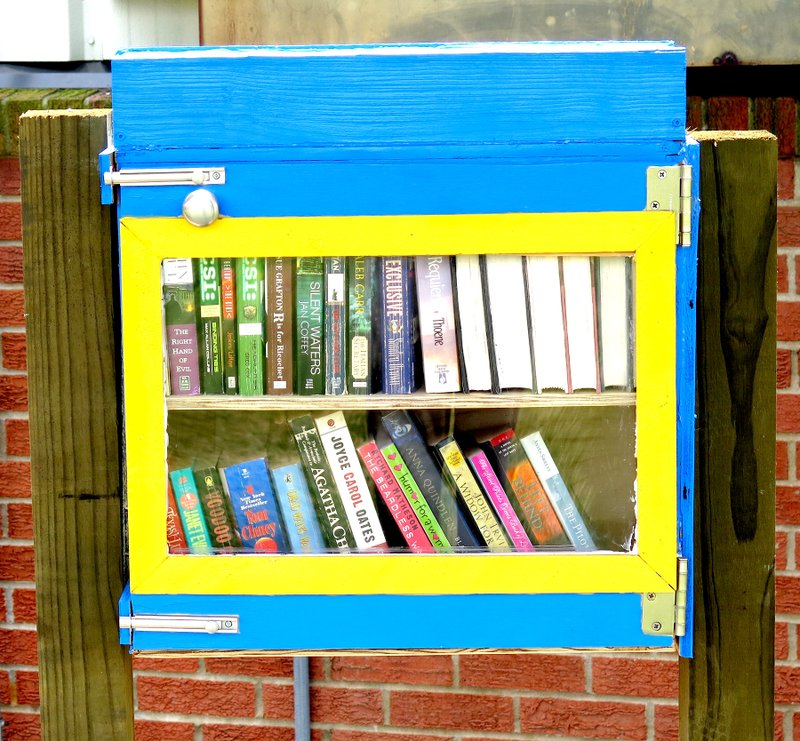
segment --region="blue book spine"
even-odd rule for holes
[[[417,332],[415,325],[413,257],[382,257],[381,262],[381,295],[383,324],[382,343],[382,369],[383,391],[390,394],[401,394],[414,392],[416,386],[415,345]]]
[[[212,542],[202,510],[198,491],[191,467],[172,471],[169,474],[189,550],[192,554],[203,554],[212,552]]]
[[[262,553],[288,553],[288,545],[282,524],[278,507],[265,459],[261,458],[225,467],[220,471],[225,489],[229,495],[243,547]]]
[[[443,529],[446,537],[451,544],[458,548],[484,547],[483,541],[476,536],[459,506],[455,493],[443,476],[414,422],[406,411],[398,410],[383,414],[382,419],[383,424],[406,464],[413,478],[422,491],[425,498]]]
[[[271,470],[278,504],[293,553],[319,553],[325,551],[325,542],[317,518],[313,502],[300,464],[294,463]]]

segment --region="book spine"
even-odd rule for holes
[[[319,553],[324,551],[326,546],[317,518],[313,502],[301,466],[295,463],[272,469],[272,475],[279,506],[293,553]]]
[[[374,392],[373,381],[376,362],[375,334],[373,330],[373,311],[375,296],[375,276],[376,258],[357,256],[347,258],[346,279],[348,290],[347,317],[347,393],[352,394],[369,394]]]
[[[381,262],[381,291],[383,324],[382,349],[383,372],[382,376],[383,392],[391,394],[400,394],[411,393],[415,388],[416,371],[415,367],[414,346],[415,335],[414,328],[415,317],[413,307],[411,257],[382,257]]]
[[[495,456],[500,470],[503,472],[510,487],[509,497],[529,537],[539,545],[569,545],[569,539],[514,431],[509,429],[491,439],[489,445]]]
[[[394,444],[390,444],[381,448],[380,452],[387,464],[393,477],[417,516],[432,547],[437,551],[448,552],[452,551],[452,545],[446,534],[444,529],[437,519],[432,508],[428,503],[422,491],[409,470],[402,456]]]
[[[193,554],[209,554],[212,550],[212,542],[204,519],[197,489],[191,468],[185,468],[170,472],[169,476],[172,484],[189,552]]]
[[[444,464],[444,469],[470,515],[479,533],[491,551],[510,551],[510,543],[467,463],[457,442],[452,438],[446,438],[435,445]]]
[[[476,255],[456,255],[453,260],[452,281],[456,307],[456,335],[461,373],[461,385],[463,391],[492,391],[492,376],[484,300],[484,291],[480,265],[480,257]]]
[[[358,453],[375,485],[377,490],[404,538],[410,550],[417,553],[434,553],[436,549],[432,545],[418,516],[397,481],[394,477],[387,461],[382,455],[377,445],[373,440],[358,448]]]
[[[170,391],[171,395],[198,395],[201,391],[200,357],[197,330],[197,315],[195,305],[194,273],[191,259],[165,259],[162,264],[162,276],[167,362],[169,371]]]
[[[331,468],[358,550],[386,549],[387,544],[369,488],[359,463],[354,444],[342,412],[335,412],[315,418],[315,422],[322,442],[323,449]]]
[[[295,295],[296,309],[294,366],[295,370],[295,393],[302,395],[312,395],[323,394],[325,389],[323,360],[324,356],[323,296],[323,261],[321,257],[306,258],[300,257],[296,262]]]
[[[413,478],[419,485],[426,499],[430,504],[435,515],[442,526],[449,542],[458,547],[478,547],[483,545],[472,530],[463,513],[458,506],[456,497],[450,486],[444,479],[412,419],[403,409],[383,414],[382,422],[393,442],[397,447]]]
[[[340,395],[345,393],[346,329],[346,290],[345,259],[340,257],[326,257],[324,262],[325,278],[325,391],[326,395]]]
[[[188,549],[188,545],[183,530],[180,514],[176,500],[171,480],[168,479],[167,496],[167,516],[166,520],[168,553],[185,553]]]
[[[225,394],[238,394],[237,336],[236,315],[236,296],[235,267],[233,258],[221,258],[220,263],[221,287],[221,311],[223,371],[223,385]]]
[[[423,368],[426,393],[458,392],[461,388],[458,361],[451,268],[452,258],[444,256],[417,256],[415,260],[419,329],[421,339]]]
[[[344,550],[355,549],[355,542],[330,466],[324,453],[321,440],[313,420],[309,414],[289,420],[289,422],[318,514],[318,519],[329,547]]]
[[[241,395],[262,395],[264,391],[264,310],[263,306],[264,284],[264,258],[237,258],[236,264],[237,314],[237,338],[239,391]]]
[[[202,388],[204,394],[221,394],[223,390],[223,363],[221,337],[221,297],[220,260],[216,258],[197,258],[197,266],[199,275],[198,286],[200,316],[202,373]]]
[[[288,553],[287,542],[266,462],[262,457],[223,468],[220,472],[224,487],[229,496],[242,546],[260,553]]]
[[[229,500],[223,489],[222,483],[217,469],[213,467],[194,470],[194,478],[198,489],[199,497],[212,545],[215,551],[232,551],[241,546],[241,542],[235,528],[234,519]]]
[[[539,431],[522,438],[521,443],[537,474],[569,538],[577,551],[592,551],[597,549],[582,516],[575,503]]]
[[[512,543],[515,550],[526,552],[530,552],[534,550],[533,544],[528,536],[503,487],[486,455],[483,451],[476,451],[468,456],[468,460],[480,484],[490,501]]]
[[[293,393],[294,295],[294,258],[277,257],[266,259],[266,292],[267,308],[266,313],[267,335],[267,394],[286,395]]]

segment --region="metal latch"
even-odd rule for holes
[[[692,184],[692,166],[684,164],[674,166],[655,166],[647,168],[647,201],[646,210],[660,210],[671,211],[676,214],[676,246],[689,246],[691,242]]]
[[[191,185],[197,186],[210,185],[221,185],[225,183],[225,167],[206,168],[198,167],[194,168],[129,169],[116,171],[112,170],[104,172],[104,181],[105,185],[136,186]]]
[[[642,632],[647,635],[665,635],[684,636],[686,631],[687,590],[688,586],[688,561],[684,558],[678,558],[678,578],[676,591],[662,592],[657,593],[653,592],[642,595]]]
[[[121,615],[119,619],[120,630],[151,632],[184,633],[231,634],[239,633],[239,617],[234,615],[193,616],[183,615]]]

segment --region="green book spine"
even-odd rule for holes
[[[289,421],[318,515],[318,519],[323,531],[323,535],[329,547],[344,550],[355,549],[356,543],[328,461],[324,451],[321,439],[311,415],[305,415]]]
[[[376,284],[375,275],[377,262],[375,257],[347,257],[347,277],[348,295],[347,318],[347,393],[352,394],[369,394],[375,392],[374,383],[376,364],[376,351],[378,346],[373,328],[373,311]]]
[[[323,394],[325,390],[324,353],[323,288],[324,282],[323,257],[306,257],[297,259],[295,292],[296,310],[295,334],[296,338],[295,347],[296,352],[295,365],[296,378],[295,393],[302,395],[312,395]]]
[[[221,339],[221,303],[220,262],[218,258],[198,258],[195,263],[199,274],[198,287],[199,298],[202,389],[205,394],[221,394],[223,390],[223,365]]]
[[[235,527],[235,522],[230,501],[224,491],[219,473],[214,466],[194,470],[194,477],[199,497],[212,545],[215,551],[233,551],[241,546],[241,541]]]
[[[345,394],[346,384],[346,285],[345,259],[341,257],[326,257],[324,261],[325,273],[325,306],[324,310],[325,320],[325,392],[328,396]]]
[[[238,394],[236,304],[235,262],[233,258],[221,258],[220,263],[221,287],[221,315],[224,392],[228,394]]]
[[[239,389],[241,395],[262,395],[264,391],[264,368],[265,360],[264,337],[264,258],[236,258],[237,331],[237,354]]]

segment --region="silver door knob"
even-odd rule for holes
[[[191,224],[198,227],[204,227],[213,223],[219,217],[219,208],[217,200],[211,191],[203,189],[198,189],[189,193],[183,201],[182,212],[185,219]]]

